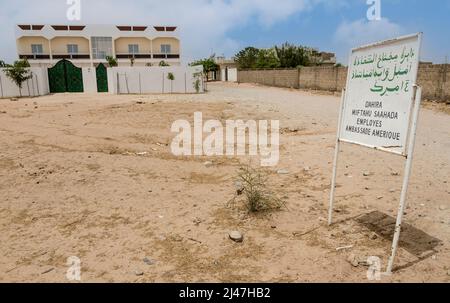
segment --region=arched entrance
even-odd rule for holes
[[[48,74],[50,91],[51,93],[78,92],[84,92],[83,83],[82,69],[77,67],[71,62],[67,60],[63,59],[57,63],[52,68],[48,68]]]
[[[108,86],[107,69],[104,64],[100,63],[97,67],[96,69],[97,87],[97,91],[100,92],[108,92]]]

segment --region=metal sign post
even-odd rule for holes
[[[417,126],[421,104],[422,88],[416,85],[422,34],[420,33],[357,48],[352,50],[348,72],[346,89],[342,93],[335,153],[334,158],[329,207],[328,224],[331,225],[333,221],[333,209],[335,197],[338,162],[341,142],[354,144],[406,157],[405,171],[391,254],[386,273],[391,275],[395,258],[398,248],[412,165]]]
[[[420,111],[422,91],[422,87],[416,86],[415,91],[416,89],[415,104],[412,123],[410,134],[410,140],[408,148],[408,152],[406,164],[402,190],[399,208],[397,218],[394,237],[392,246],[391,255],[389,260],[387,269],[386,273],[391,275],[392,271],[394,262],[398,247],[398,245],[405,208],[410,176],[411,175],[411,171],[415,146],[417,126]]]
[[[328,220],[328,224],[331,225],[332,223],[333,207],[335,196],[336,183],[337,169],[338,161],[340,150],[340,140],[339,135],[341,131],[342,123],[342,115],[345,103],[345,89],[343,89],[342,92],[340,110],[338,124],[338,129],[336,143],[334,159],[333,166],[332,182],[330,198],[329,213]]]

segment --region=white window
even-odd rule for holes
[[[112,37],[91,37],[92,45],[93,59],[105,59],[107,55],[108,56],[112,56]]]
[[[128,45],[129,54],[139,54],[139,45],[137,44],[132,44]]]
[[[67,50],[68,54],[78,54],[78,45],[74,44],[68,44],[67,46]]]
[[[164,54],[170,54],[171,52],[171,45],[169,44],[162,44],[161,47],[161,53]]]
[[[32,54],[43,54],[43,45],[41,44],[32,44],[31,46]]]

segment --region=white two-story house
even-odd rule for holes
[[[78,67],[96,66],[100,63],[106,63],[106,57],[110,56],[116,58],[119,66],[129,66],[133,63],[136,66],[160,65],[161,60],[170,65],[181,65],[181,48],[178,28],[174,26],[141,26],[119,25],[53,25],[21,24],[16,26],[17,49],[19,58],[27,58],[32,66],[50,67],[60,60],[65,59],[69,60]]]

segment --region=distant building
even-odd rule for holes
[[[236,62],[235,63],[235,58],[227,59],[226,58],[222,56],[223,57],[218,57],[216,58],[216,62],[219,66],[219,70],[216,75],[216,80],[227,82],[237,82],[237,74],[238,66]]]
[[[106,56],[116,57],[119,66],[130,66],[132,58],[135,66],[158,65],[162,60],[171,65],[180,65],[181,49],[178,28],[174,26],[138,26],[90,25],[26,25],[22,24],[16,26],[17,50],[19,59],[27,58],[32,66],[52,66],[60,60],[65,59],[80,67],[97,65],[101,63],[106,63]]]
[[[320,56],[321,62],[322,60],[322,65],[334,65],[338,62],[337,61],[335,53],[324,52],[320,52],[319,54]]]

